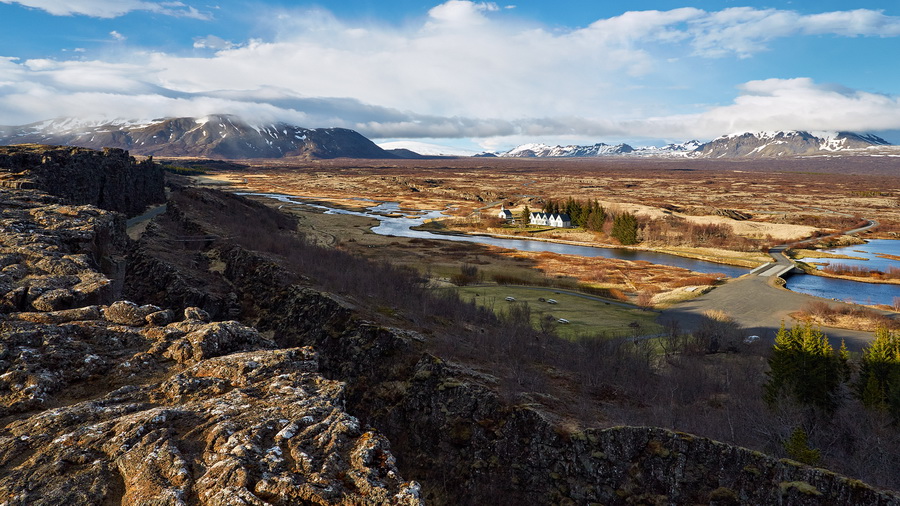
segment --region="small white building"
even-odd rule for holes
[[[498,218],[503,219],[507,221],[512,221],[513,219],[513,215],[511,211],[504,208],[504,206],[501,206],[501,210],[499,212],[497,216]]]
[[[566,228],[571,227],[571,219],[566,213],[554,213],[554,214],[539,212],[534,212],[530,214],[529,223],[533,225],[557,227],[560,228]]]

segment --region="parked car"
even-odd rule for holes
[[[547,301],[546,302],[550,304],[557,304],[558,302],[556,300],[552,299],[547,299]]]
[[[507,301],[512,302],[517,300],[515,298],[511,296],[508,296],[504,299]]]
[[[562,318],[561,318],[557,320],[557,321],[562,324],[566,324],[570,323],[569,320]]]
[[[745,338],[744,341],[745,344],[750,344],[760,339],[761,338],[757,335],[750,335]]]

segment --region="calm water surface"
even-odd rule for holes
[[[895,298],[900,298],[900,285],[868,283],[806,275],[795,275],[787,279],[787,289],[827,298],[847,301],[862,304],[893,304]],[[830,253],[858,257],[858,259],[836,259],[806,258],[801,260],[810,263],[837,263],[863,266],[875,270],[886,271],[891,267],[900,268],[900,260],[880,257],[877,255],[887,255],[900,256],[900,240],[871,240],[865,244],[822,250]]]

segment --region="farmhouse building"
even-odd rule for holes
[[[535,212],[530,214],[529,223],[533,225],[546,226],[565,228],[571,227],[571,220],[567,213],[552,213]]]

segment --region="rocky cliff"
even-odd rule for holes
[[[317,354],[311,348],[280,346],[277,332],[262,333],[237,321],[213,321],[200,307],[168,308],[119,300],[127,241],[121,214],[83,205],[32,188],[75,170],[70,163],[55,163],[56,150],[42,154],[35,148],[11,160],[7,166],[29,173],[29,158],[39,164],[37,175],[15,189],[0,188],[0,482],[2,504],[257,504],[421,504],[418,484],[402,480],[386,438],[345,411],[345,385],[320,374]],[[103,175],[103,154],[83,156],[79,150],[78,166]],[[103,178],[90,178],[102,188],[84,188],[74,195],[103,195]]]
[[[570,428],[535,396],[523,395],[511,398],[500,393],[500,378],[477,368],[438,357],[430,351],[428,331],[376,323],[351,297],[325,293],[310,286],[311,280],[231,241],[221,240],[195,251],[190,261],[147,255],[135,259],[144,275],[132,281],[136,296],[194,300],[189,280],[215,271],[218,279],[208,300],[221,300],[230,289],[239,301],[240,318],[273,335],[277,347],[311,346],[319,355],[320,371],[328,378],[346,383],[347,409],[390,437],[401,473],[422,483],[423,498],[436,504],[898,504],[898,496],[828,472],[704,438],[648,427],[625,427],[583,430]],[[153,243],[153,234],[166,239],[166,227],[225,236],[223,222],[205,221],[227,209],[234,214],[275,213],[231,195],[191,189],[173,199],[168,223],[161,221],[143,241]],[[274,214],[268,219],[274,236],[281,219]]]
[[[162,169],[151,161],[136,162],[127,152],[120,149],[107,149],[96,151],[90,149],[37,145],[14,145],[0,148],[0,187],[15,188],[35,188],[54,196],[60,197],[68,204],[82,205],[87,204],[108,210],[121,212],[129,216],[138,214],[151,204],[165,201]]]

